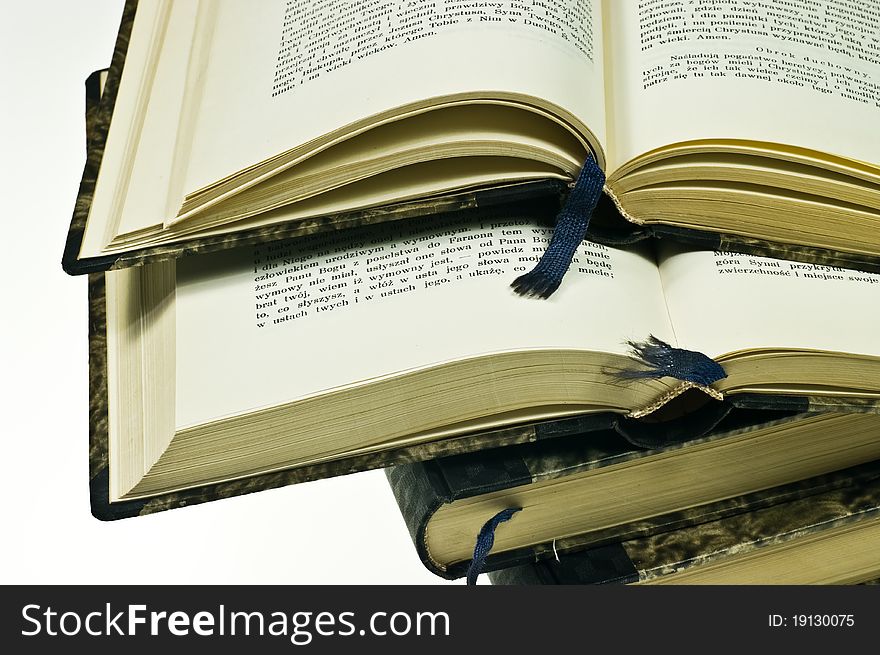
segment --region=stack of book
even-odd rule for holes
[[[501,582],[860,582],[880,576],[880,560],[874,561],[880,451],[880,142],[866,126],[880,118],[880,67],[863,40],[790,44],[781,52],[772,33],[696,43],[667,37],[633,3],[565,2],[533,7],[500,1],[495,8],[396,2],[353,7],[330,0],[324,3],[127,3],[111,69],[89,80],[88,159],[63,259],[65,271],[89,275],[92,512],[101,519],[124,518],[318,478],[385,467],[418,554],[430,569],[451,579],[467,572],[482,525],[505,508],[519,510],[494,530],[494,543],[483,568]],[[507,286],[541,260],[554,233],[553,219],[587,158],[607,172],[605,191],[559,290],[546,300],[521,297]],[[851,23],[876,21],[868,10],[804,2],[804,10]],[[832,566],[794,567],[794,556],[822,562],[829,547],[849,554]],[[694,364],[722,372],[709,379],[692,375]],[[815,123],[832,108],[838,119],[818,131]],[[682,8],[681,25],[707,25]],[[387,84],[390,70],[408,83]],[[768,107],[801,108],[774,115]]]

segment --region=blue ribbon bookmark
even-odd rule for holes
[[[509,508],[501,511],[486,522],[482,527],[477,537],[472,560],[467,573],[467,585],[474,585],[485,564],[488,555],[494,543],[494,534],[497,527],[500,523],[508,521],[515,513],[520,511],[522,508]]]
[[[708,386],[717,381],[728,376],[721,365],[702,353],[673,347],[651,334],[645,342],[628,341],[633,356],[646,365],[647,369],[620,371],[619,376],[625,378],[659,378],[667,376],[704,386]]]
[[[558,215],[552,238],[548,247],[538,263],[531,271],[517,278],[511,285],[518,295],[546,298],[552,295],[559,286],[565,273],[568,269],[577,248],[584,239],[591,218],[602,192],[605,181],[605,175],[596,162],[595,158],[590,157],[585,163],[562,209]]]

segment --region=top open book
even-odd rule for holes
[[[420,0],[371,2],[284,0],[175,3],[164,0],[128,6],[115,63],[122,76],[110,82],[104,110],[113,114],[93,195],[85,184],[74,225],[63,264],[72,274],[111,268],[184,253],[481,204],[481,190],[495,189],[494,197],[520,197],[526,192],[560,193],[589,156],[595,158],[607,175],[606,191],[620,210],[617,227],[594,221],[593,239],[626,225],[635,236],[664,231],[719,247],[877,270],[880,260],[880,0],[727,2],[698,7],[681,0],[604,1],[600,0],[516,1]]]

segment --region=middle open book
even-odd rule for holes
[[[880,276],[715,252],[614,250],[584,242],[576,255],[570,282],[547,303],[521,298],[507,288],[507,280],[538,257],[551,231],[522,216],[505,215],[480,223],[429,218],[187,258],[105,273],[106,299],[93,309],[93,325],[106,310],[109,503],[146,498],[199,486],[438,441],[505,426],[590,414],[637,416],[663,405],[691,386],[673,378],[624,379],[620,372],[645,367],[630,356],[627,342],[653,335],[675,346],[699,351],[723,364],[727,376],[705,391],[740,405],[813,411],[854,407],[876,409],[880,395]]]

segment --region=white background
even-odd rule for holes
[[[0,584],[70,583],[155,584],[227,583],[286,584],[311,583],[449,583],[428,572],[419,561],[382,470],[292,486],[116,522],[100,522],[90,515],[88,481],[87,287],[85,277],[69,277],[61,271],[60,261],[84,161],[84,80],[90,72],[109,65],[122,7],[122,0],[33,2],[0,1],[0,294],[0,558]]]

